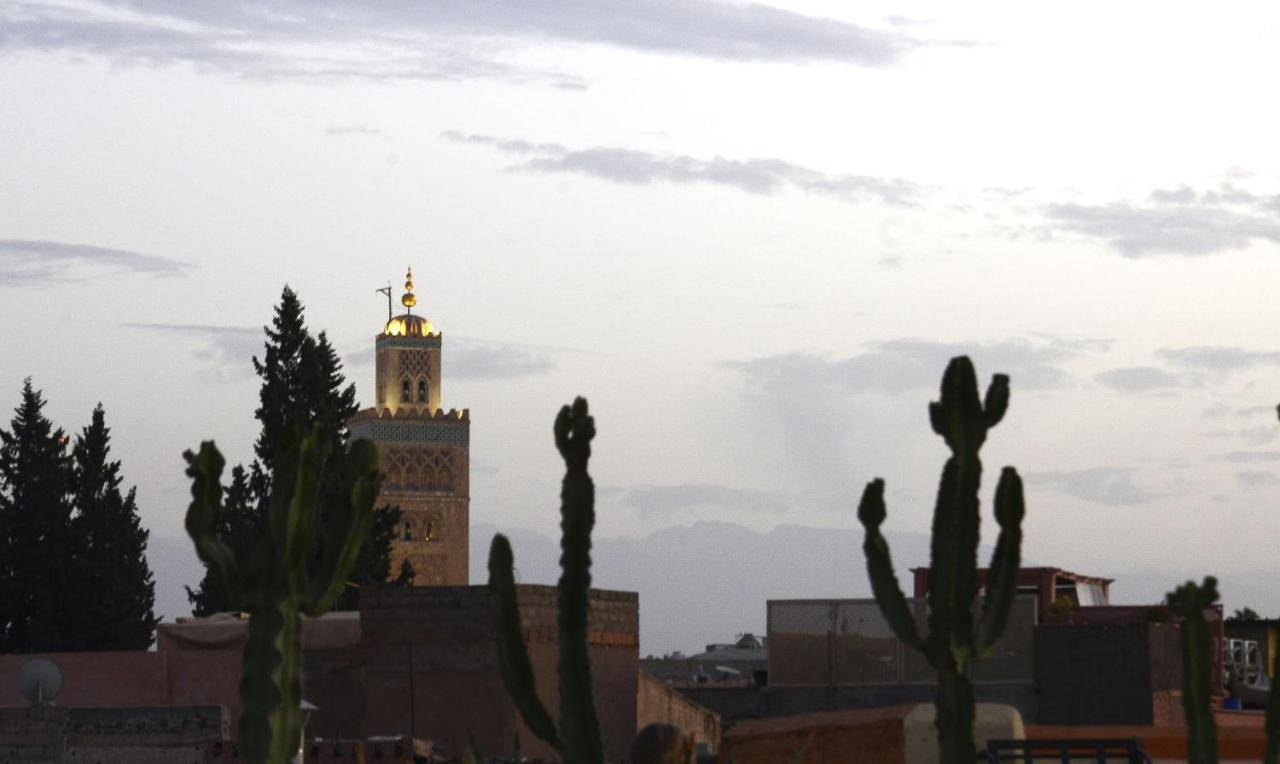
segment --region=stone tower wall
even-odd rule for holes
[[[379,337],[376,342],[375,397],[375,408],[379,413],[388,409],[393,415],[402,409],[430,413],[441,409],[441,335],[437,333],[426,337]],[[419,383],[427,384],[427,401],[418,400]],[[410,400],[403,400],[402,386],[405,381],[409,382]]]
[[[415,570],[414,584],[418,586],[465,585],[469,582],[469,414],[465,411],[415,412],[403,407],[394,415],[389,408],[381,411],[366,409],[355,416],[350,423],[352,438],[369,438],[378,446],[381,469],[385,475],[377,503],[378,507],[397,506],[401,512],[401,522],[392,546],[391,577],[398,576],[402,561],[408,560]]]

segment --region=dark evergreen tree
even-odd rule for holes
[[[43,415],[44,399],[27,378],[24,383],[21,400],[8,431],[0,430],[0,654],[73,649],[75,645],[75,610],[82,604],[73,562],[76,550],[71,526],[73,469],[65,434]]]
[[[75,639],[80,650],[145,650],[151,645],[159,618],[154,616],[155,584],[145,556],[149,532],[141,526],[133,488],[121,493],[120,462],[110,460],[110,430],[106,426],[103,408],[100,403],[93,411],[91,422],[77,437],[73,449],[73,500],[76,511],[71,528],[76,552],[74,563],[80,584]]]
[[[266,335],[263,357],[253,359],[255,371],[261,380],[259,403],[255,415],[262,427],[254,446],[255,458],[247,471],[241,469],[244,494],[242,499],[230,495],[236,490],[236,473],[227,494],[228,509],[222,536],[232,546],[243,569],[247,569],[249,549],[259,533],[269,497],[271,476],[291,423],[307,427],[320,422],[332,445],[330,462],[324,471],[322,518],[327,518],[345,478],[342,459],[337,458],[349,441],[348,420],[358,411],[354,385],[345,383],[340,359],[323,331],[313,338],[305,324],[303,306],[294,291],[285,286],[270,327],[263,327]],[[397,509],[384,507],[375,516],[374,528],[363,548],[347,589],[335,605],[339,609],[357,608],[359,587],[386,581],[390,567],[390,543],[401,518]],[[208,572],[196,590],[187,589],[196,616],[230,609]],[[313,566],[324,552],[320,535],[316,536],[310,556]],[[238,537],[246,542],[237,546],[234,539]]]

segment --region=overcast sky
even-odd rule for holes
[[[587,395],[600,428],[592,465],[599,489],[599,535],[636,536],[701,520],[730,521],[761,532],[782,524],[850,528],[863,483],[886,477],[890,529],[926,532],[944,449],[925,416],[948,356],[970,353],[981,375],[1011,374],[1012,405],[984,451],[989,474],[1011,463],[1028,479],[1025,554],[1040,562],[1100,575],[1130,568],[1274,569],[1279,491],[1280,162],[1274,73],[1280,70],[1280,10],[1254,4],[1188,11],[1168,2],[1045,6],[806,2],[773,6],[693,0],[213,3],[0,0],[0,404],[12,411],[25,376],[47,394],[49,414],[67,430],[80,429],[100,400],[147,526],[177,553],[158,570],[162,603],[174,603],[191,563],[180,534],[187,497],[180,451],[213,437],[234,461],[249,457],[257,388],[250,361],[285,282],[300,292],[312,329],[328,329],[365,404],[371,400],[373,339],[386,315],[379,288],[414,265],[423,312],[445,333],[444,406],[472,409],[472,520],[556,534],[559,466],[549,429],[558,405]],[[1279,602],[1234,602],[1226,600],[1277,615]]]

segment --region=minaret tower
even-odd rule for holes
[[[390,318],[375,339],[375,407],[358,412],[348,425],[353,438],[368,438],[378,446],[384,479],[377,506],[398,506],[403,516],[392,549],[391,578],[398,576],[402,561],[408,560],[415,570],[414,585],[468,585],[469,503],[469,411],[441,410],[441,335],[425,317],[412,313],[417,304],[411,268],[406,275],[405,292],[400,300],[406,312]]]

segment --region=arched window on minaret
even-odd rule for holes
[[[412,402],[411,382],[408,378],[402,380],[401,402]]]
[[[405,522],[403,526],[403,540],[408,541],[414,540],[413,539],[412,525],[408,522]]]
[[[417,387],[418,403],[427,403],[427,382],[424,380],[419,380]]]

